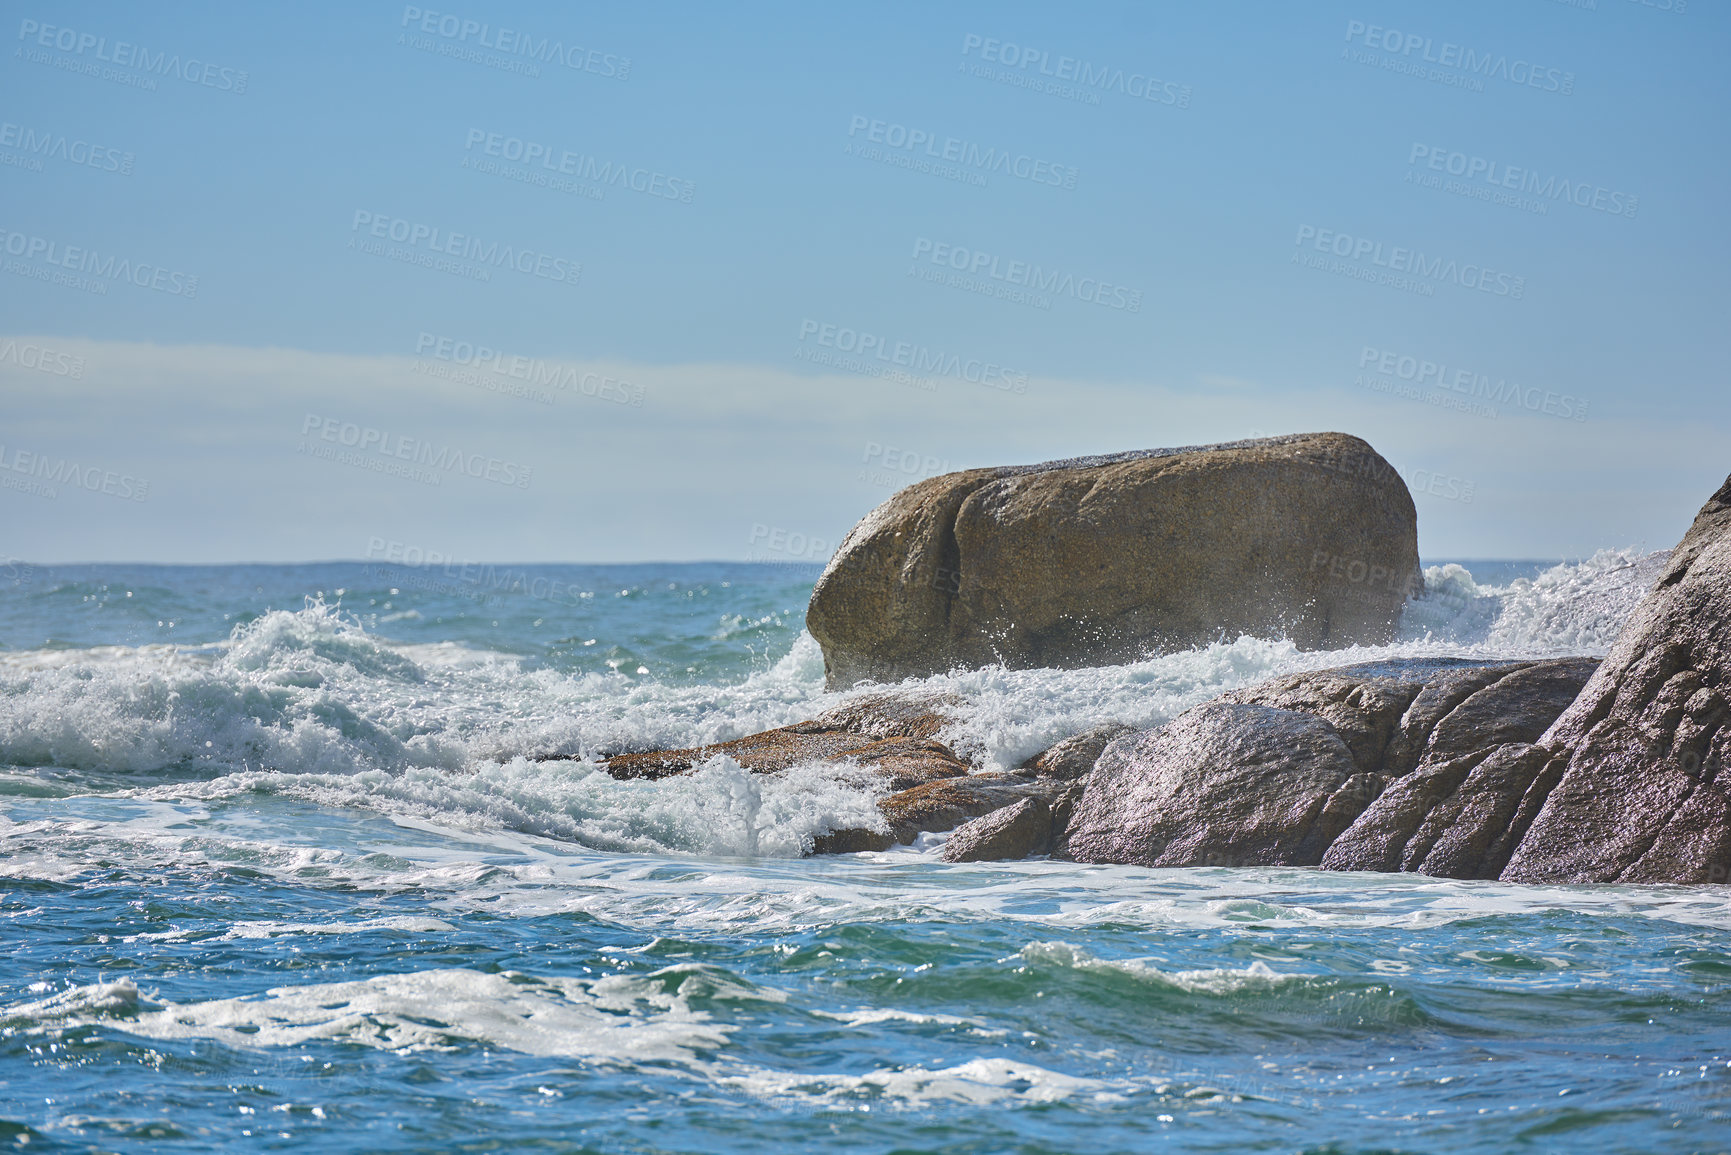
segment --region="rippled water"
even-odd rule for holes
[[[872,819],[874,797],[842,767],[811,766],[768,779],[719,760],[688,780],[614,783],[587,759],[601,752],[729,738],[823,710],[821,659],[799,626],[813,571],[761,566],[423,568],[334,566],[12,568],[0,589],[0,1139],[29,1149],[155,1151],[317,1145],[332,1150],[659,1151],[1719,1151],[1731,1146],[1731,888],[1517,886],[1299,870],[1146,870],[1035,862],[950,867],[935,859],[937,837],[885,854],[799,859],[817,832]],[[1602,653],[1660,560],[1610,552],[1572,567],[1433,567],[1397,645],[1317,655],[1249,637],[1127,666],[1081,671],[980,671],[929,680],[970,703],[946,737],[981,766],[1005,765],[1105,719],[1155,725],[1225,689],[1285,671],[1393,655]]]

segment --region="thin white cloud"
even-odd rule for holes
[[[543,357],[476,367],[427,356],[361,356],[278,348],[152,344],[45,337],[0,337],[0,389],[5,397],[5,477],[31,479],[15,468],[19,452],[149,482],[144,501],[63,483],[54,494],[0,487],[6,529],[0,553],[37,560],[235,561],[359,557],[379,537],[498,561],[744,558],[757,551],[760,526],[831,543],[901,480],[904,465],[958,468],[1318,429],[1350,431],[1372,442],[1417,488],[1422,550],[1429,556],[1563,556],[1626,543],[1668,546],[1723,475],[1722,434],[1706,426],[1630,419],[1571,421],[1524,413],[1485,420],[1345,386],[1299,390],[1217,374],[1199,386],[1029,378],[1022,394],[945,376],[928,390],[877,377],[739,365],[653,365]],[[419,478],[395,466],[420,454],[466,462]],[[27,343],[69,359],[34,368],[16,353]]]

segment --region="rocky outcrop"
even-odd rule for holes
[[[1291,675],[1227,695],[1188,712],[1163,729],[1125,735],[1111,742],[1100,756],[1070,823],[1058,839],[1060,855],[1082,861],[1152,865],[1319,865],[1334,869],[1412,870],[1455,877],[1496,877],[1535,814],[1545,758],[1530,751],[1593,675],[1595,659],[1573,658],[1538,662],[1484,662],[1458,659],[1393,661]]]
[[[1532,817],[1532,807],[1522,805],[1533,793],[1548,758],[1541,748],[1527,743],[1510,743],[1437,764],[1430,764],[1391,785],[1329,849],[1321,865],[1336,870],[1408,871],[1456,878],[1496,878]]]
[[[950,473],[904,489],[874,510],[849,533],[814,588],[806,624],[823,649],[829,685],[842,688],[862,679],[889,681],[970,666],[1071,667],[1117,663],[1239,636],[1288,637],[1307,650],[1387,641],[1419,579],[1414,506],[1400,476],[1365,442],[1341,433],[1321,433]]]
[[[1566,658],[1543,661],[1395,660],[1290,675],[1224,695],[1153,731],[1106,726],[1063,740],[1007,773],[975,773],[940,740],[960,702],[945,694],[896,692],[853,697],[819,719],[710,747],[617,756],[607,767],[622,778],[680,773],[721,752],[754,770],[775,772],[805,760],[846,761],[877,770],[891,791],[881,804],[886,829],[837,831],[819,840],[818,851],[881,849],[935,831],[955,830],[942,853],[949,861],[983,861],[1045,853],[1086,862],[1157,866],[1301,865],[1538,883],[1731,882],[1731,684],[1731,485],[1730,479],[1703,508],[1605,659]]]
[[[1731,881],[1731,783],[1724,770],[1731,753],[1731,705],[1731,483],[1730,478],[1699,512],[1654,588],[1628,621],[1602,666],[1577,699],[1538,742],[1550,756],[1541,774],[1554,780],[1501,877],[1514,882],[1647,882],[1702,883]]]
[[[1119,737],[1102,751],[1071,824],[1059,836],[1060,852],[1083,861],[1179,865],[1304,865],[1536,883],[1707,883],[1731,881],[1731,779],[1724,772],[1731,740],[1731,489],[1730,479],[1703,508],[1604,660],[1566,659],[1534,663],[1398,662],[1295,675],[1236,692],[1189,712],[1164,729]]]

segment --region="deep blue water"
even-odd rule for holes
[[[925,846],[825,860],[797,857],[824,828],[870,819],[874,800],[842,770],[815,766],[772,780],[717,763],[684,780],[617,784],[583,759],[597,750],[714,740],[806,717],[834,702],[801,621],[814,570],[744,565],[443,569],[367,565],[39,568],[16,564],[0,578],[0,1141],[50,1151],[751,1151],[1719,1151],[1731,1149],[1731,888],[1536,887],[1296,870],[1090,868],[1046,861],[950,867]],[[1651,569],[1609,554],[1572,567],[1434,569],[1398,645],[1317,655],[1256,638],[1094,671],[984,671],[932,679],[970,703],[949,740],[982,765],[1005,765],[1108,717],[1153,726],[1219,691],[1292,669],[1408,655],[1602,653]]]

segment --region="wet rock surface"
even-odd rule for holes
[[[1087,777],[1101,753],[1110,741],[1126,733],[1133,732],[1135,727],[1122,724],[1109,724],[1094,728],[1061,741],[1024,761],[1018,769],[1039,776],[1045,776],[1065,780],[1079,780]]]
[[[1536,662],[1487,662],[1462,659],[1392,661],[1290,675],[1228,695],[1188,712],[1163,729],[1118,737],[1101,754],[1073,818],[1060,837],[1058,854],[1081,861],[1153,865],[1315,865],[1344,870],[1414,870],[1453,877],[1496,877],[1537,808],[1531,800],[1549,759],[1533,745],[1586,685],[1598,662],[1588,657]]]
[[[1731,482],[1729,478],[1700,511],[1650,594],[1635,611],[1592,681],[1538,743],[1553,755],[1546,772],[1556,778],[1501,877],[1514,882],[1622,882],[1723,883],[1731,880],[1731,786],[1724,769],[1731,752],[1731,705]]]
[[[817,840],[812,853],[841,853],[840,847],[862,844],[857,848],[880,850],[899,844],[912,844],[921,834],[949,832],[975,820],[1031,799],[1046,809],[1050,823],[1041,839],[1031,843],[1023,855],[1048,853],[1056,833],[1067,823],[1080,792],[1080,784],[1052,777],[1018,771],[1007,773],[984,772],[932,781],[890,795],[879,804],[888,826],[888,833],[857,830],[836,831]]]
[[[966,703],[956,694],[895,691],[883,691],[853,696],[806,725],[821,730],[843,731],[881,739],[895,737],[932,738],[953,721],[957,710]]]
[[[944,846],[940,856],[947,862],[998,861],[1020,859],[1045,852],[1050,846],[1052,838],[1052,810],[1040,798],[1026,797],[1019,801],[964,824],[956,829]]]
[[[1080,861],[1151,866],[1318,864],[1334,835],[1350,822],[1362,805],[1346,814],[1330,802],[1344,790],[1365,791],[1349,748],[1334,727],[1319,716],[1266,706],[1216,701],[1191,710],[1162,729],[1126,735],[1109,744],[1096,765],[1067,832],[1064,856]]]

